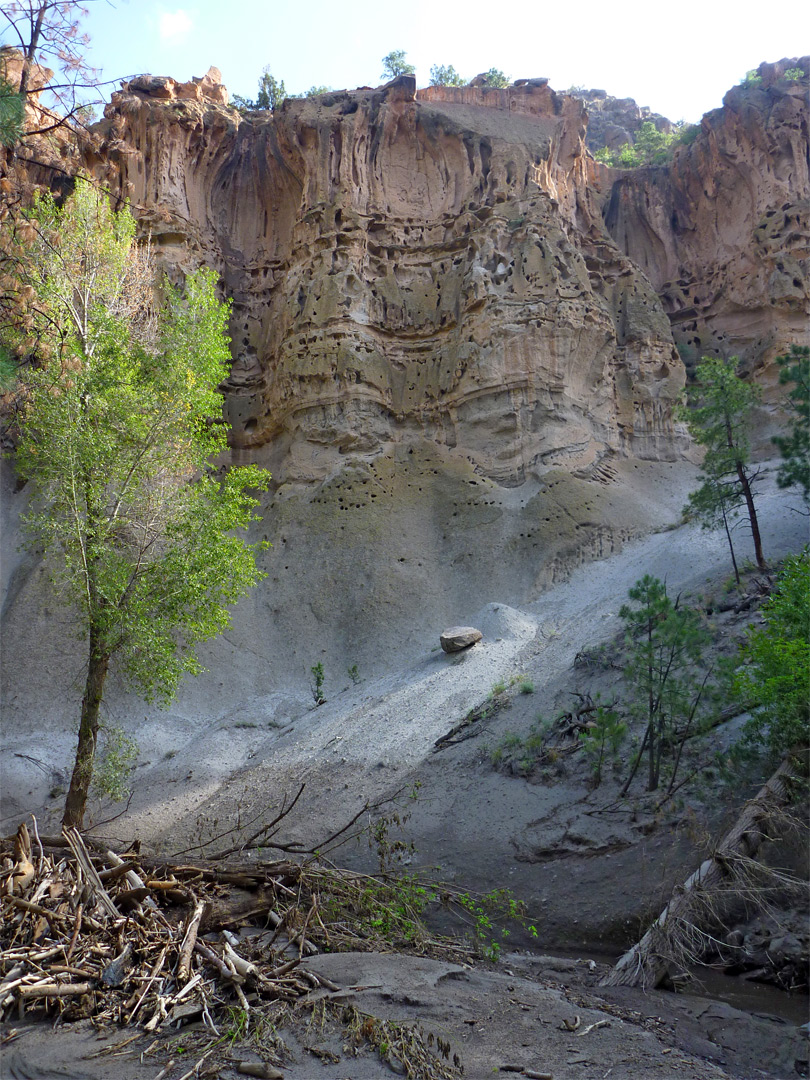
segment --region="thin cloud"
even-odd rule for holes
[[[192,20],[186,11],[178,8],[176,11],[160,13],[158,28],[161,41],[176,41],[184,37],[189,33],[193,26]]]

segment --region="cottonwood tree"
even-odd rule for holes
[[[749,429],[754,407],[759,399],[757,388],[745,382],[736,374],[737,358],[724,359],[704,357],[696,370],[695,383],[689,394],[689,407],[681,406],[677,415],[685,421],[693,438],[706,449],[702,470],[703,485],[695,495],[696,505],[706,515],[712,505],[721,513],[724,505],[728,509],[738,502],[745,505],[752,536],[757,566],[762,569],[766,568],[754,498],[753,485],[756,478],[750,467]]]
[[[77,611],[87,647],[87,672],[79,719],[78,746],[62,822],[81,827],[93,770],[103,692],[111,666],[147,699],[170,700],[184,674],[202,671],[194,647],[229,626],[229,607],[263,576],[256,567],[257,546],[233,534],[254,520],[257,501],[251,491],[266,487],[268,473],[252,465],[218,472],[212,463],[227,445],[218,386],[228,372],[227,306],[216,299],[214,274],[203,270],[187,277],[182,294],[164,281],[160,303],[155,297],[148,258],[134,245],[135,222],[125,209],[115,215],[93,186],[80,181],[62,210],[47,196],[38,200],[27,217],[24,247],[17,265],[21,309],[16,341],[11,327],[5,327],[6,343],[35,352],[38,362],[24,370],[24,410],[15,463],[32,496],[26,522],[33,543],[48,553],[58,588]]]

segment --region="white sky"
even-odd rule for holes
[[[451,64],[466,78],[495,66],[513,78],[545,76],[558,91],[576,85],[601,88],[618,97],[629,96],[674,120],[697,120],[705,112],[721,105],[724,92],[759,62],[810,53],[810,4],[805,0],[781,0],[771,8],[743,0],[682,0],[664,5],[651,0],[553,0],[507,0],[498,4],[473,0],[247,0],[92,0],[84,27],[91,36],[89,58],[107,80],[145,72],[187,80],[217,65],[230,92],[252,97],[265,64],[292,94],[318,84],[342,89],[381,83],[381,58],[392,49],[404,49],[417,70],[418,85],[427,85],[432,64]],[[0,41],[10,41],[0,25]]]

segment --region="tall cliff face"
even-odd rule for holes
[[[602,184],[608,196],[604,219],[619,247],[645,274],[660,296],[682,356],[690,363],[705,353],[738,354],[751,372],[764,366],[789,343],[810,341],[810,157],[808,153],[808,82],[810,57],[760,65],[756,81],[729,90],[722,109],[706,114],[694,143],[677,151],[670,166],[629,171]],[[803,78],[785,78],[785,71],[803,72]]]
[[[263,450],[281,480],[323,480],[348,452],[370,453],[392,444],[423,441],[465,455],[482,475],[502,485],[522,484],[531,469],[559,465],[582,473],[611,453],[647,458],[672,458],[679,452],[670,412],[685,379],[665,317],[649,282],[609,240],[587,181],[583,109],[576,99],[555,95],[542,79],[503,91],[477,88],[423,90],[416,101],[414,80],[406,76],[384,88],[289,101],[274,115],[254,114],[243,120],[211,99],[182,101],[173,89],[140,79],[114,98],[105,153],[117,160],[122,188],[147,211],[141,217],[168,262],[202,258],[217,266],[233,302],[234,369],[226,393],[235,449]]]
[[[175,277],[203,262],[217,269],[232,307],[233,369],[224,389],[236,460],[255,459],[273,469],[274,485],[256,532],[274,545],[263,557],[268,579],[237,610],[233,631],[210,648],[211,673],[185,689],[175,716],[225,716],[237,703],[287,688],[306,693],[308,667],[321,659],[331,680],[357,662],[365,675],[425,650],[443,624],[466,622],[488,602],[525,603],[581,561],[608,553],[626,539],[678,516],[687,439],[671,417],[686,376],[669,320],[685,353],[712,343],[753,355],[755,341],[768,339],[772,352],[801,337],[804,234],[795,221],[807,196],[806,82],[732,93],[724,110],[706,118],[700,138],[667,168],[623,173],[598,166],[585,149],[586,116],[581,102],[532,79],[503,91],[484,87],[415,89],[412,81],[288,102],[275,113],[236,114],[215,71],[190,84],[144,76],[123,87],[84,149],[85,163],[133,205],[165,268]],[[78,662],[35,562],[12,564],[4,618],[16,651],[6,701],[11,711],[72,721],[73,702],[38,701],[43,643],[50,634],[49,685],[69,684]]]

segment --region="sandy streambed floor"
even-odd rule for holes
[[[596,988],[600,969],[587,964],[588,949],[618,952],[699,860],[703,833],[716,832],[736,810],[700,794],[690,814],[604,813],[616,793],[609,780],[593,792],[582,769],[527,780],[492,769],[491,752],[511,731],[526,734],[539,713],[554,715],[570,698],[576,656],[618,633],[618,612],[630,586],[646,572],[667,580],[670,591],[695,596],[728,576],[728,557],[723,538],[686,525],[627,544],[616,556],[579,568],[569,580],[519,608],[496,603],[470,614],[485,636],[481,644],[454,658],[429,645],[421,657],[375,681],[327,689],[328,703],[318,708],[292,695],[246,701],[166,753],[145,754],[130,812],[103,831],[127,839],[137,836],[160,855],[201,853],[207,842],[251,819],[274,816],[284,796],[306,785],[300,803],[284,824],[283,839],[315,844],[368,802],[418,790],[418,797],[398,803],[409,815],[402,835],[416,844],[409,868],[481,893],[506,884],[525,905],[539,935],[531,953],[510,955],[499,965],[454,965],[393,954],[325,955],[310,960],[342,988],[333,1001],[385,1019],[416,1021],[449,1043],[471,1078],[494,1076],[504,1066],[551,1077],[626,1080],[654,1077],[791,1077],[806,1074],[808,1040],[778,1007],[743,1013],[717,1000]],[[35,1026],[2,1046],[2,1077],[155,1077],[169,1057],[176,1059],[165,1080],[179,1080],[205,1051],[202,1036],[182,1031],[183,1052],[165,1038],[140,1062],[150,1039],[123,1048],[120,1055],[91,1056],[128,1038],[129,1032],[96,1032],[83,1022],[58,1030]],[[279,1030],[290,1052],[277,1060],[289,1080],[383,1077],[396,1074],[373,1050],[353,1047],[338,1021],[316,1029],[288,1023]],[[760,499],[765,549],[773,560],[802,546],[808,525],[773,488]],[[529,679],[533,694],[511,693],[510,704],[471,728],[471,737],[436,749],[436,743],[488,698],[496,684]],[[334,856],[347,866],[374,867],[366,841]],[[211,1075],[235,1076],[231,1062],[260,1058],[243,1040]],[[553,959],[540,953],[565,948],[583,950],[583,962]],[[47,808],[39,811],[43,832],[51,826]]]
[[[683,996],[593,989],[601,970],[590,971],[587,964],[539,956],[510,955],[498,967],[457,964],[397,954],[346,953],[311,957],[306,963],[341,987],[338,992],[318,992],[297,1023],[288,1021],[276,1029],[274,1046],[266,1035],[261,1046],[249,1038],[217,1047],[205,1061],[211,1077],[236,1078],[238,1062],[273,1063],[286,1080],[369,1080],[402,1074],[402,1067],[389,1050],[386,1060],[362,1039],[355,1044],[341,1019],[352,1006],[363,1016],[420,1025],[426,1041],[431,1034],[448,1044],[448,1058],[436,1057],[447,1066],[457,1057],[466,1077],[479,1080],[496,1075],[552,1076],[555,1080],[676,1078],[680,1080],[719,1080],[730,1077],[794,1077],[806,1056],[807,1041],[795,1031],[787,1032],[775,1017],[752,1016],[715,1001]],[[45,1026],[19,1027],[20,1037],[3,1045],[0,1076],[17,1080],[44,1080],[61,1077],[77,1080],[153,1080],[169,1060],[168,1080],[178,1080],[211,1048],[212,1035],[187,1028],[158,1040],[145,1035],[123,1046],[132,1033],[124,1030],[95,1031],[88,1022],[63,1025],[56,1034]]]

